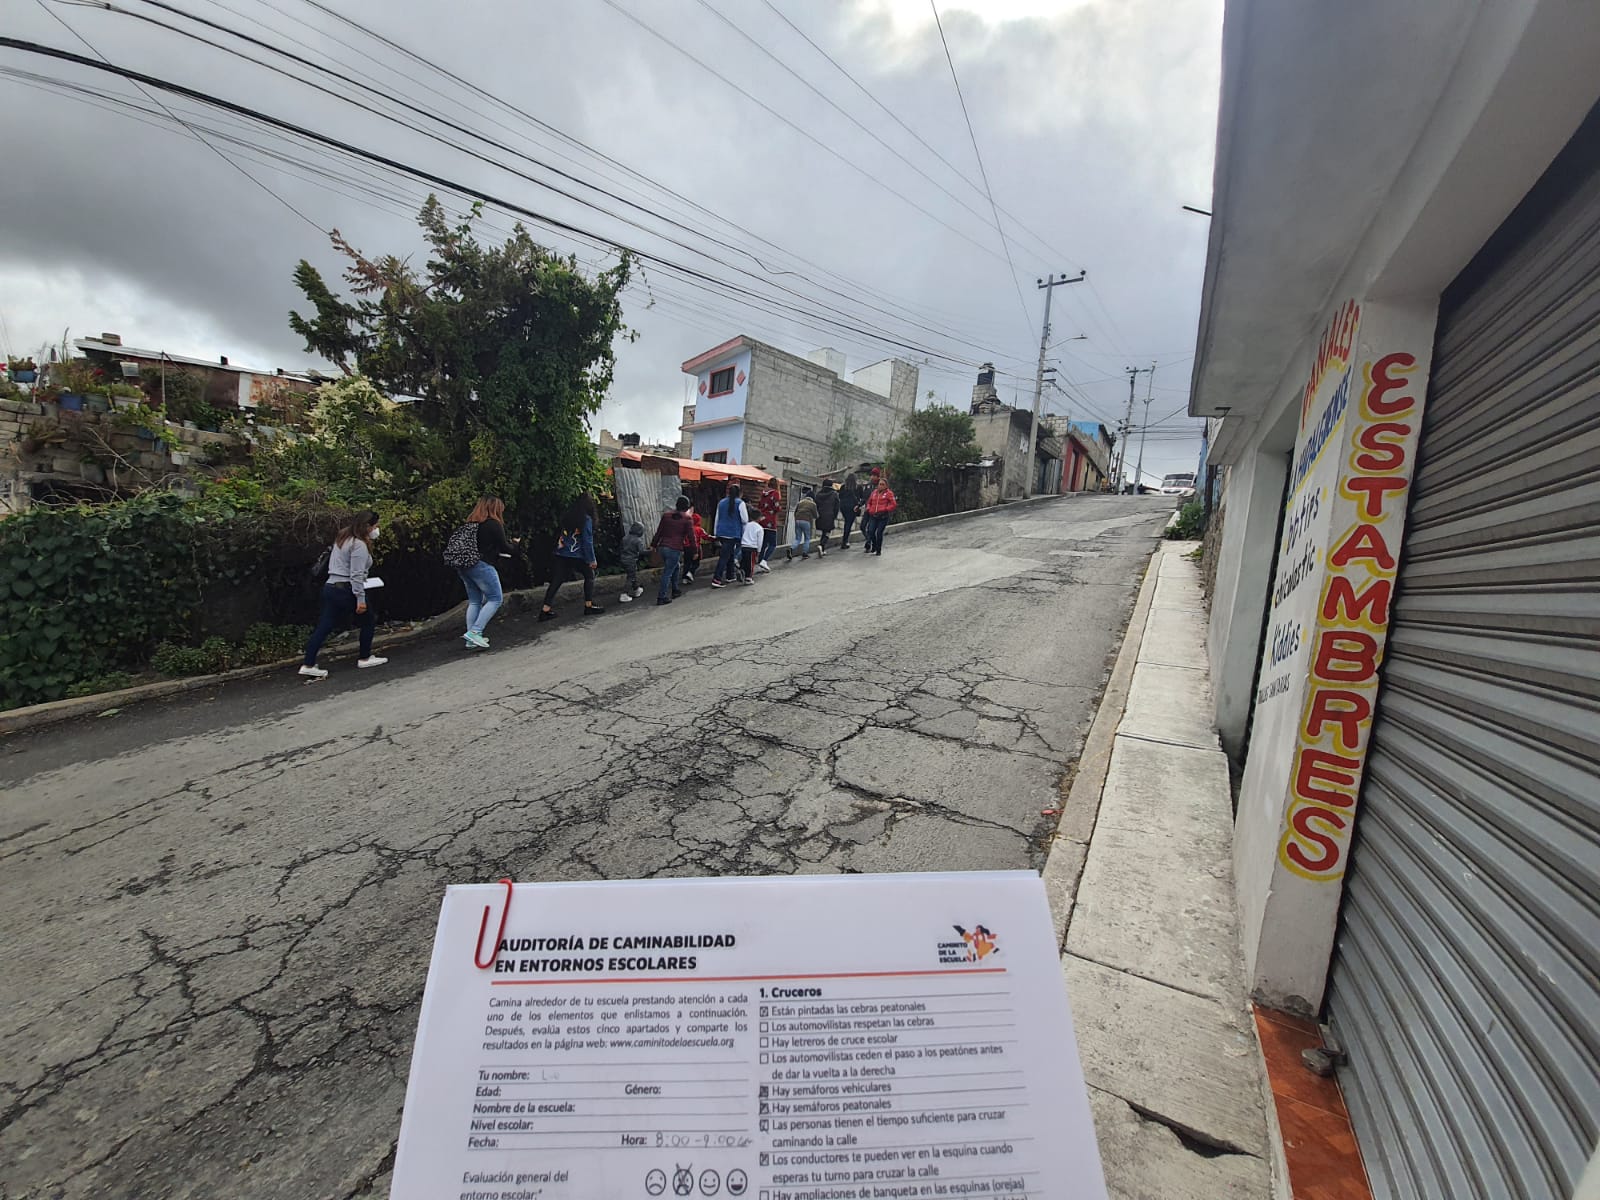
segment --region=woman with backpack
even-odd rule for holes
[[[388,660],[371,653],[376,620],[367,603],[366,582],[373,560],[371,545],[379,533],[379,516],[374,510],[366,510],[357,514],[339,530],[328,552],[326,581],[322,586],[320,619],[306,645],[303,664],[298,672],[302,677],[324,679],[330,672],[315,665],[321,646],[333,631],[354,622],[359,628],[360,657],[357,666],[362,669],[383,666]]]
[[[553,556],[550,579],[538,619],[545,622],[556,617],[553,605],[560,586],[580,574],[584,582],[584,616],[599,615],[604,609],[595,604],[593,596],[597,565],[594,543],[596,504],[593,497],[586,493],[575,499],[561,519],[559,535]]]
[[[480,499],[465,523],[453,532],[444,553],[444,561],[456,570],[465,588],[468,601],[464,642],[468,648],[488,649],[489,643],[483,631],[501,605],[503,597],[501,582],[495,564],[499,557],[510,557],[515,540],[507,541],[503,525],[504,503],[499,497],[488,496]]]

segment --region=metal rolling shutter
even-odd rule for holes
[[[1567,1200],[1596,1144],[1600,1113],[1600,335],[1600,118],[1593,114],[1559,160],[1444,297],[1400,578],[1329,991],[1329,1019],[1351,1058],[1340,1077],[1375,1191],[1380,1198]]]

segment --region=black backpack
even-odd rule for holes
[[[443,560],[446,565],[458,570],[464,570],[481,561],[478,544],[479,526],[475,523],[467,522],[453,531],[443,552]]]

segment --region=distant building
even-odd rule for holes
[[[1030,488],[1028,454],[1032,422],[1031,411],[1003,405],[986,398],[974,401],[973,424],[977,443],[1000,467],[998,501],[1022,498]],[[1063,443],[1041,420],[1031,471],[1031,489],[1034,494],[1054,494],[1061,489]]]
[[[105,332],[98,338],[79,338],[74,343],[75,348],[110,377],[140,386],[156,404],[162,404],[165,378],[169,372],[179,372],[199,380],[202,400],[221,411],[274,408],[290,419],[299,419],[304,400],[323,380],[321,375],[245,367],[231,363],[226,355],[213,361],[124,346],[119,334]]]
[[[684,443],[645,443],[637,432],[614,435],[609,430],[602,428],[599,433],[597,447],[600,457],[607,460],[615,458],[624,449],[637,450],[645,454],[667,457],[688,457]]]
[[[1074,421],[1064,416],[1053,414],[1041,417],[1041,430],[1048,429],[1052,435],[1063,442],[1063,459],[1060,492],[1099,491],[1109,474],[1111,444],[1109,432],[1102,423],[1089,421]]]
[[[846,357],[834,349],[820,349],[802,357],[741,335],[682,363],[682,370],[697,379],[697,401],[684,408],[683,443],[696,459],[779,469],[779,458],[792,459],[794,472],[818,474],[864,460],[879,460],[915,405],[919,372],[915,365],[892,358],[858,369],[845,380]]]

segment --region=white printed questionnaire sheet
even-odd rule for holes
[[[392,1185],[392,1200],[595,1200],[657,1196],[765,1200],[856,1200],[993,1197],[1104,1200],[1106,1193],[1051,920],[1039,876],[1022,871],[452,886],[444,898],[419,1021]]]

